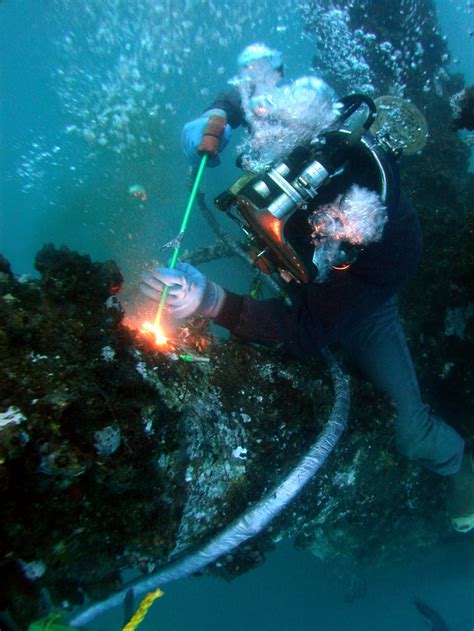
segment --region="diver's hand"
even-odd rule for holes
[[[216,318],[221,309],[225,296],[223,288],[208,279],[194,267],[186,263],[178,263],[175,269],[165,268],[156,268],[150,273],[145,273],[142,278],[143,282],[140,290],[155,301],[159,301],[166,285],[169,289],[165,304],[168,311],[172,316],[178,319],[189,317],[195,315],[201,315],[212,318]]]
[[[211,167],[219,166],[220,162],[219,154],[224,150],[230,139],[232,131],[230,125],[225,122],[225,117],[213,115],[208,115],[206,112],[203,116],[187,123],[184,127],[182,133],[182,148],[186,156],[193,166],[199,166],[201,158],[205,152],[208,156],[207,165]],[[221,123],[213,126],[210,123],[211,119],[218,119],[222,119]]]

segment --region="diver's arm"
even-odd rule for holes
[[[394,284],[378,285],[371,284],[349,271],[337,276],[334,281],[318,285],[313,283],[305,286],[293,305],[289,306],[279,299],[256,300],[248,296],[239,296],[227,291],[218,314],[214,319],[215,323],[226,328],[234,335],[244,340],[282,349],[297,357],[303,358],[317,353],[321,347],[338,342],[359,322],[372,311],[396,293],[398,286]]]
[[[323,346],[343,340],[345,335],[376,308],[394,295],[401,285],[402,277],[382,284],[367,281],[364,277],[350,270],[334,274],[330,281],[320,284],[310,283],[304,286],[293,305],[289,306],[279,299],[256,300],[249,296],[241,296],[225,290],[213,282],[191,265],[180,263],[175,269],[157,268],[143,275],[142,291],[149,297],[158,302],[167,286],[169,291],[166,304],[167,312],[175,318],[184,318],[196,315],[202,315],[213,319],[215,323],[224,327],[241,339],[281,349],[301,358],[315,354]]]
[[[325,283],[310,283],[302,287],[292,307],[277,299],[259,301],[247,296],[238,296],[227,291],[214,322],[228,329],[236,336],[246,340],[272,346],[281,346],[293,354],[301,357],[313,354],[322,346],[341,341],[359,322],[401,289],[417,268],[421,253],[421,233],[415,211],[409,202],[402,197],[399,204],[392,210],[381,241],[369,244],[349,270],[334,271]]]
[[[248,296],[240,296],[227,291],[211,281],[191,265],[179,264],[176,269],[158,268],[143,276],[144,285],[141,289],[151,298],[159,302],[165,286],[169,286],[168,312],[175,317],[182,318],[198,314],[206,316],[244,340],[284,349],[296,356],[302,357],[314,354],[323,346],[341,341],[366,317],[396,293],[414,272],[419,262],[421,247],[419,224],[413,207],[402,197],[385,226],[382,240],[368,245],[350,268],[344,271],[333,271],[327,281],[320,283],[310,283],[302,287],[294,303],[290,307],[278,299],[256,300]]]
[[[206,108],[206,112],[213,110],[219,110],[226,113],[226,122],[234,129],[245,123],[245,117],[241,102],[241,98],[238,89],[234,87],[230,89],[219,93],[214,101]]]

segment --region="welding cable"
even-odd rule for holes
[[[220,225],[216,218],[210,210],[206,203],[204,193],[199,191],[196,198],[198,206],[209,225],[218,237],[233,254],[255,269],[253,260],[249,253],[224,230]],[[275,295],[281,294],[282,289],[274,279],[267,274],[260,273],[259,278]]]

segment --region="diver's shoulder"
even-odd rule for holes
[[[409,197],[405,193],[401,191],[398,197],[398,199],[394,206],[392,213],[389,213],[389,219],[391,218],[396,221],[405,220],[412,218],[415,219],[417,218],[417,213],[415,207]]]
[[[411,200],[408,196],[407,194],[402,191],[401,190],[399,197],[398,205],[403,209],[406,209],[407,211],[415,213],[415,208]]]

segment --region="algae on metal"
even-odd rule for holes
[[[206,540],[231,521],[289,471],[324,424],[333,396],[321,360],[304,365],[271,351],[231,341],[209,340],[209,364],[188,364],[153,351],[144,340],[124,326],[120,306],[109,300],[120,287],[121,275],[113,263],[92,263],[88,257],[47,245],[36,258],[41,280],[16,278],[2,261],[0,312],[2,335],[0,342],[1,412],[16,410],[18,422],[9,422],[0,428],[0,492],[3,509],[1,579],[7,587],[1,605],[23,624],[46,612],[50,606],[74,606],[87,597],[100,599],[117,589],[127,568],[149,573],[177,553]],[[390,403],[375,395],[369,385],[355,380],[351,429],[322,474],[264,534],[215,564],[209,571],[231,578],[260,563],[275,539],[290,536],[323,558],[351,558],[362,564],[406,555],[413,546],[430,544],[448,531],[448,522],[442,507],[443,481],[398,458],[393,446]],[[41,564],[42,574],[33,576],[34,564]],[[381,472],[392,484],[381,484]],[[314,427],[314,412],[322,425]]]
[[[313,400],[308,387],[316,377],[300,365],[240,344],[211,342],[208,365],[184,363],[157,352],[123,324],[121,306],[112,298],[120,288],[121,276],[114,263],[92,263],[88,257],[47,245],[38,255],[36,263],[41,279],[15,278],[6,262],[2,261],[0,316],[2,335],[0,342],[0,409],[6,418],[0,429],[0,490],[2,505],[2,584],[7,586],[0,606],[24,623],[42,614],[52,603],[74,605],[87,597],[100,598],[114,590],[121,581],[121,572],[132,567],[147,573],[178,551],[199,543],[234,519],[252,501],[258,500],[266,487],[279,477],[302,452],[317,428],[304,429],[305,420],[313,418]],[[323,401],[330,398],[329,384],[320,376],[317,390]],[[39,577],[30,570],[36,562],[44,569]],[[269,473],[266,458],[271,458],[273,469]]]

